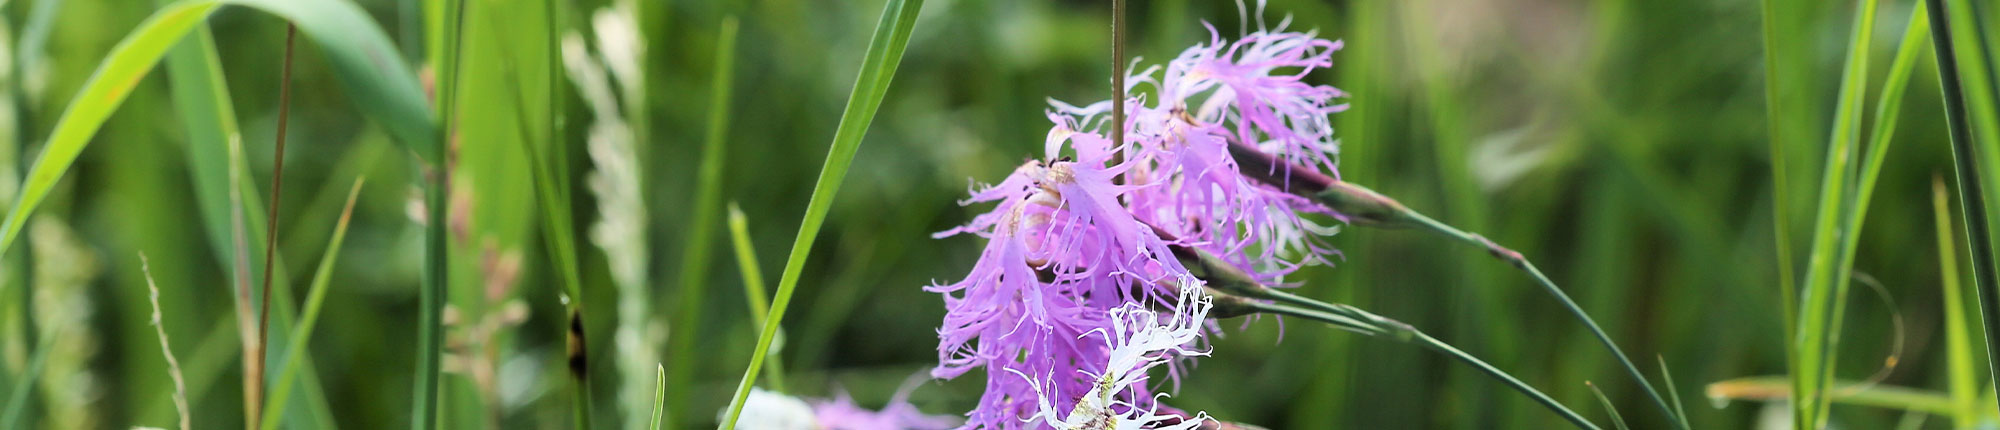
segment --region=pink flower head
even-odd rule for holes
[[[978,262],[960,282],[926,287],[942,295],[948,312],[939,328],[939,364],[930,374],[947,380],[984,368],[988,388],[962,428],[979,429],[1066,428],[1082,408],[1094,405],[1129,422],[1155,423],[1153,396],[1143,382],[1146,369],[1165,362],[1178,378],[1177,362],[1199,354],[1185,348],[1200,342],[1205,311],[1192,316],[1186,287],[1200,285],[1172,253],[1174,246],[1197,247],[1272,282],[1303,264],[1320,262],[1337,252],[1318,241],[1333,230],[1300,217],[1306,212],[1333,215],[1325,208],[1242,174],[1231,150],[1262,151],[1316,175],[1336,176],[1337,145],[1327,116],[1346,109],[1336,88],[1302,82],[1308,72],[1331,65],[1331,54],[1341,43],[1285,31],[1259,31],[1230,44],[1218,38],[1191,48],[1165,67],[1150,67],[1134,75],[1131,84],[1156,86],[1158,101],[1137,96],[1125,101],[1129,114],[1124,124],[1109,124],[1110,100],[1079,107],[1054,101],[1049,117],[1054,124],[1045,141],[1043,159],[1026,161],[999,183],[972,191],[962,205],[993,203],[994,209],[936,237],[971,234],[988,240]],[[1122,126],[1127,140],[1114,143],[1098,130]],[[1153,314],[1150,306],[1177,309],[1172,316]],[[1177,338],[1137,337],[1169,331]],[[1173,322],[1165,328],[1148,331],[1160,320]]]

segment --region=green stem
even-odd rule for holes
[[[420,312],[417,372],[413,396],[415,404],[411,428],[421,430],[433,429],[438,425],[438,390],[441,377],[443,300],[446,290],[448,273],[447,246],[449,192],[451,167],[447,157],[439,157],[427,166],[428,182],[425,192],[426,211],[424,276],[420,296]],[[437,103],[443,132],[437,137],[435,153],[448,154],[451,139],[457,133],[456,108],[463,23],[467,1],[455,0],[448,5],[451,22],[444,33],[446,43]]]
[[[1658,408],[1680,429],[1689,429],[1684,417],[1678,416],[1622,350],[1597,323],[1558,286],[1520,253],[1501,246],[1480,235],[1463,231],[1433,219],[1413,210],[1406,210],[1405,215],[1418,224],[1443,235],[1483,248],[1496,258],[1502,259],[1531,277],[1587,327],[1603,346],[1615,356],[1633,379],[1638,382]]]
[[[1427,348],[1447,355],[1504,383],[1548,408],[1581,429],[1596,430],[1600,428],[1577,413],[1524,382],[1470,354],[1407,325],[1351,307],[1312,301],[1319,307],[1331,308],[1340,307],[1368,316],[1360,320],[1378,322],[1374,324],[1364,324],[1354,319],[1316,311],[1269,304],[1251,304],[1261,313],[1290,316],[1323,322],[1341,329],[1359,332],[1365,334],[1383,334],[1388,338],[1415,342]],[[1394,322],[1396,326],[1382,326],[1379,322]]]

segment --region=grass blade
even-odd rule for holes
[[[441,383],[443,344],[443,310],[448,284],[448,249],[447,235],[449,215],[450,172],[447,164],[433,162],[426,169],[427,183],[424,192],[425,209],[423,278],[419,298],[420,314],[417,350],[416,376],[413,384],[412,429],[429,430],[439,425],[438,399]],[[445,1],[449,24],[439,27],[444,39],[438,85],[437,118],[444,123],[444,133],[428,136],[439,150],[446,148],[457,133],[457,92],[459,84],[465,11],[469,4],[465,0]],[[578,328],[573,319],[570,328]]]
[[[291,390],[291,385],[302,368],[307,344],[311,338],[346,233],[354,206],[365,179],[357,177],[348,195],[347,200],[310,285],[308,296],[292,334],[285,358],[280,367],[269,394],[268,408],[272,408],[263,415],[260,427],[265,430],[276,430],[284,413]]]
[[[768,300],[766,296],[765,285],[747,225],[747,218],[734,201],[728,204],[728,223],[732,238],[732,242],[745,290],[747,300],[753,320],[758,322],[755,326],[760,331],[768,315]],[[785,392],[781,351],[770,351],[766,359],[771,361],[770,367],[771,375],[767,379],[775,391],[781,393]],[[782,327],[778,337],[782,338]]]
[[[888,0],[863,60],[856,82],[838,126],[825,163],[819,175],[778,285],[771,308],[744,376],[740,381],[721,428],[733,429],[777,331],[780,326],[813,245],[863,138],[886,93],[908,43],[924,0]]]
[[[20,424],[26,411],[26,405],[34,400],[30,398],[31,389],[45,368],[52,341],[56,336],[44,337],[35,350],[28,364],[21,373],[17,375],[4,406],[0,406],[0,428],[22,428]]]
[[[1996,261],[1988,207],[1994,200],[1988,193],[2000,192],[2000,187],[1990,187],[2000,163],[1994,163],[1992,150],[1980,151],[1983,146],[1973,138],[1975,123],[1989,138],[1993,137],[1996,119],[1986,115],[1978,115],[1976,123],[1968,109],[1969,104],[1980,112],[1991,112],[1991,100],[1985,96],[1993,83],[1983,81],[1986,74],[1981,71],[1980,50],[1976,45],[1962,52],[1955,47],[1961,40],[1983,45],[1977,34],[1970,34],[1963,28],[1970,19],[1966,10],[1947,8],[1943,0],[1925,0],[1926,9],[1941,18],[1932,24],[1931,38],[1938,67],[1942,95],[1953,152],[1954,166],[1974,276],[1973,288],[1979,300],[1987,348],[1990,381],[2000,386],[2000,360],[1991,359],[2000,356],[2000,300],[1991,289],[2000,284],[2000,261]],[[1971,57],[1963,64],[1958,61],[1961,54]]]
[[[1620,430],[1629,430],[1621,415],[1617,411],[1615,407],[1599,388],[1592,383],[1586,381],[1586,385],[1605,409],[1615,427]]]
[[[689,236],[680,266],[677,320],[669,337],[669,364],[676,365],[669,369],[669,380],[677,381],[670,389],[669,403],[676,412],[669,414],[669,419],[684,425],[693,416],[689,396],[695,362],[688,358],[698,356],[696,337],[704,331],[699,328],[704,299],[713,232],[720,210],[722,171],[724,167],[729,108],[739,21],[733,16],[724,18],[720,26],[710,95],[709,114],[692,215],[693,223],[687,229]]]
[[[1688,421],[1681,397],[1678,393],[1673,377],[1665,361],[1663,356],[1656,356],[1661,369],[1661,377],[1666,386],[1666,390],[1676,413],[1682,422]]]
[[[1975,426],[1978,420],[1977,399],[1978,380],[1974,368],[1974,360],[1966,315],[1954,239],[1954,229],[1951,222],[1949,197],[1942,178],[1933,177],[1934,226],[1936,230],[1942,292],[1943,319],[1945,333],[1948,389],[1954,406],[1952,416],[1956,428],[1969,428]]]
[[[650,430],[659,430],[661,426],[662,415],[665,410],[664,406],[666,389],[666,372],[664,366],[656,365],[656,390],[650,424]]]
[[[1876,407],[1899,410],[1918,411],[1939,414],[1951,414],[1952,403],[1946,394],[1927,390],[1848,381],[1840,381],[1829,386],[1825,393],[1831,403]],[[1711,400],[1719,402],[1731,400],[1759,400],[1768,401],[1783,400],[1791,397],[1789,378],[1784,376],[1760,376],[1728,380],[1710,384],[1707,388],[1707,395]]]
[[[1793,374],[1793,391],[1799,400],[1793,403],[1794,425],[1801,428],[1821,428],[1826,419],[1827,396],[1824,387],[1832,382],[1840,315],[1849,282],[1843,251],[1859,238],[1856,232],[1840,229],[1859,217],[1848,216],[1857,198],[1849,187],[1855,168],[1852,158],[1862,145],[1859,136],[1867,83],[1869,50],[1877,1],[1861,0],[1858,4],[1841,84],[1823,172],[1805,281],[1801,285],[1798,331],[1792,341],[1797,365]]]

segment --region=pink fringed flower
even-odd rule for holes
[[[1166,416],[1153,417],[1153,396],[1143,382],[1146,368],[1196,355],[1187,349],[1201,341],[1202,317],[1178,306],[1200,294],[1199,284],[1172,253],[1172,246],[1193,247],[1221,257],[1267,281],[1338,253],[1317,240],[1334,230],[1301,218],[1304,213],[1332,214],[1315,204],[1243,175],[1232,151],[1261,151],[1322,176],[1336,176],[1337,147],[1327,115],[1344,110],[1339,89],[1302,82],[1308,72],[1331,65],[1330,56],[1341,44],[1301,33],[1263,31],[1229,44],[1218,38],[1188,50],[1164,68],[1152,67],[1133,76],[1132,85],[1156,86],[1159,100],[1149,105],[1143,96],[1126,101],[1130,114],[1124,124],[1109,124],[1110,101],[1079,107],[1053,101],[1043,159],[1027,161],[998,184],[973,191],[964,205],[994,203],[993,210],[937,237],[971,233],[988,240],[980,259],[961,281],[926,288],[942,294],[948,312],[939,330],[939,364],[931,374],[949,380],[983,367],[987,389],[963,429],[1065,428],[1092,404],[1129,422],[1168,423]],[[1162,318],[1174,322],[1173,336],[1135,356],[1123,355],[1135,335]],[[1127,141],[1114,143],[1097,131],[1113,126],[1125,128]],[[1172,316],[1154,315],[1148,306],[1176,308]],[[1129,319],[1141,314],[1150,319],[1144,327]],[[1101,377],[1116,376],[1113,387],[1103,387]],[[1309,172],[1269,172],[1281,176]]]

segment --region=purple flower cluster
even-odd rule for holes
[[[999,183],[973,191],[963,205],[994,203],[993,210],[937,237],[971,233],[988,240],[980,259],[961,281],[926,288],[942,294],[948,312],[939,329],[939,364],[930,374],[947,380],[984,367],[988,387],[963,429],[1060,428],[1046,411],[1076,411],[1080,398],[1045,398],[1043,393],[1077,395],[1093,391],[1096,375],[1146,375],[1131,359],[1112,361],[1115,343],[1106,333],[1127,333],[1122,318],[1139,314],[1165,324],[1177,316],[1120,310],[1132,306],[1174,309],[1202,290],[1181,288],[1196,281],[1172,252],[1174,246],[1204,250],[1273,283],[1301,265],[1322,262],[1335,252],[1317,239],[1334,231],[1301,218],[1302,213],[1332,214],[1317,205],[1240,174],[1230,150],[1233,144],[1262,151],[1319,175],[1336,176],[1337,145],[1327,116],[1345,109],[1339,89],[1303,82],[1310,71],[1331,66],[1331,54],[1342,45],[1307,33],[1285,32],[1281,30],[1254,32],[1231,43],[1212,35],[1210,42],[1191,47],[1164,67],[1154,66],[1133,74],[1128,90],[1150,85],[1158,100],[1135,97],[1125,101],[1129,113],[1124,124],[1111,125],[1109,100],[1080,107],[1053,101],[1043,159],[1028,161]],[[1155,399],[1145,383],[1124,383],[1115,393],[1112,415],[1151,410]],[[1154,349],[1143,362],[1183,360],[1188,349]],[[1113,142],[1100,132],[1114,125],[1126,129],[1126,142]],[[1201,342],[1198,332],[1185,342]]]

